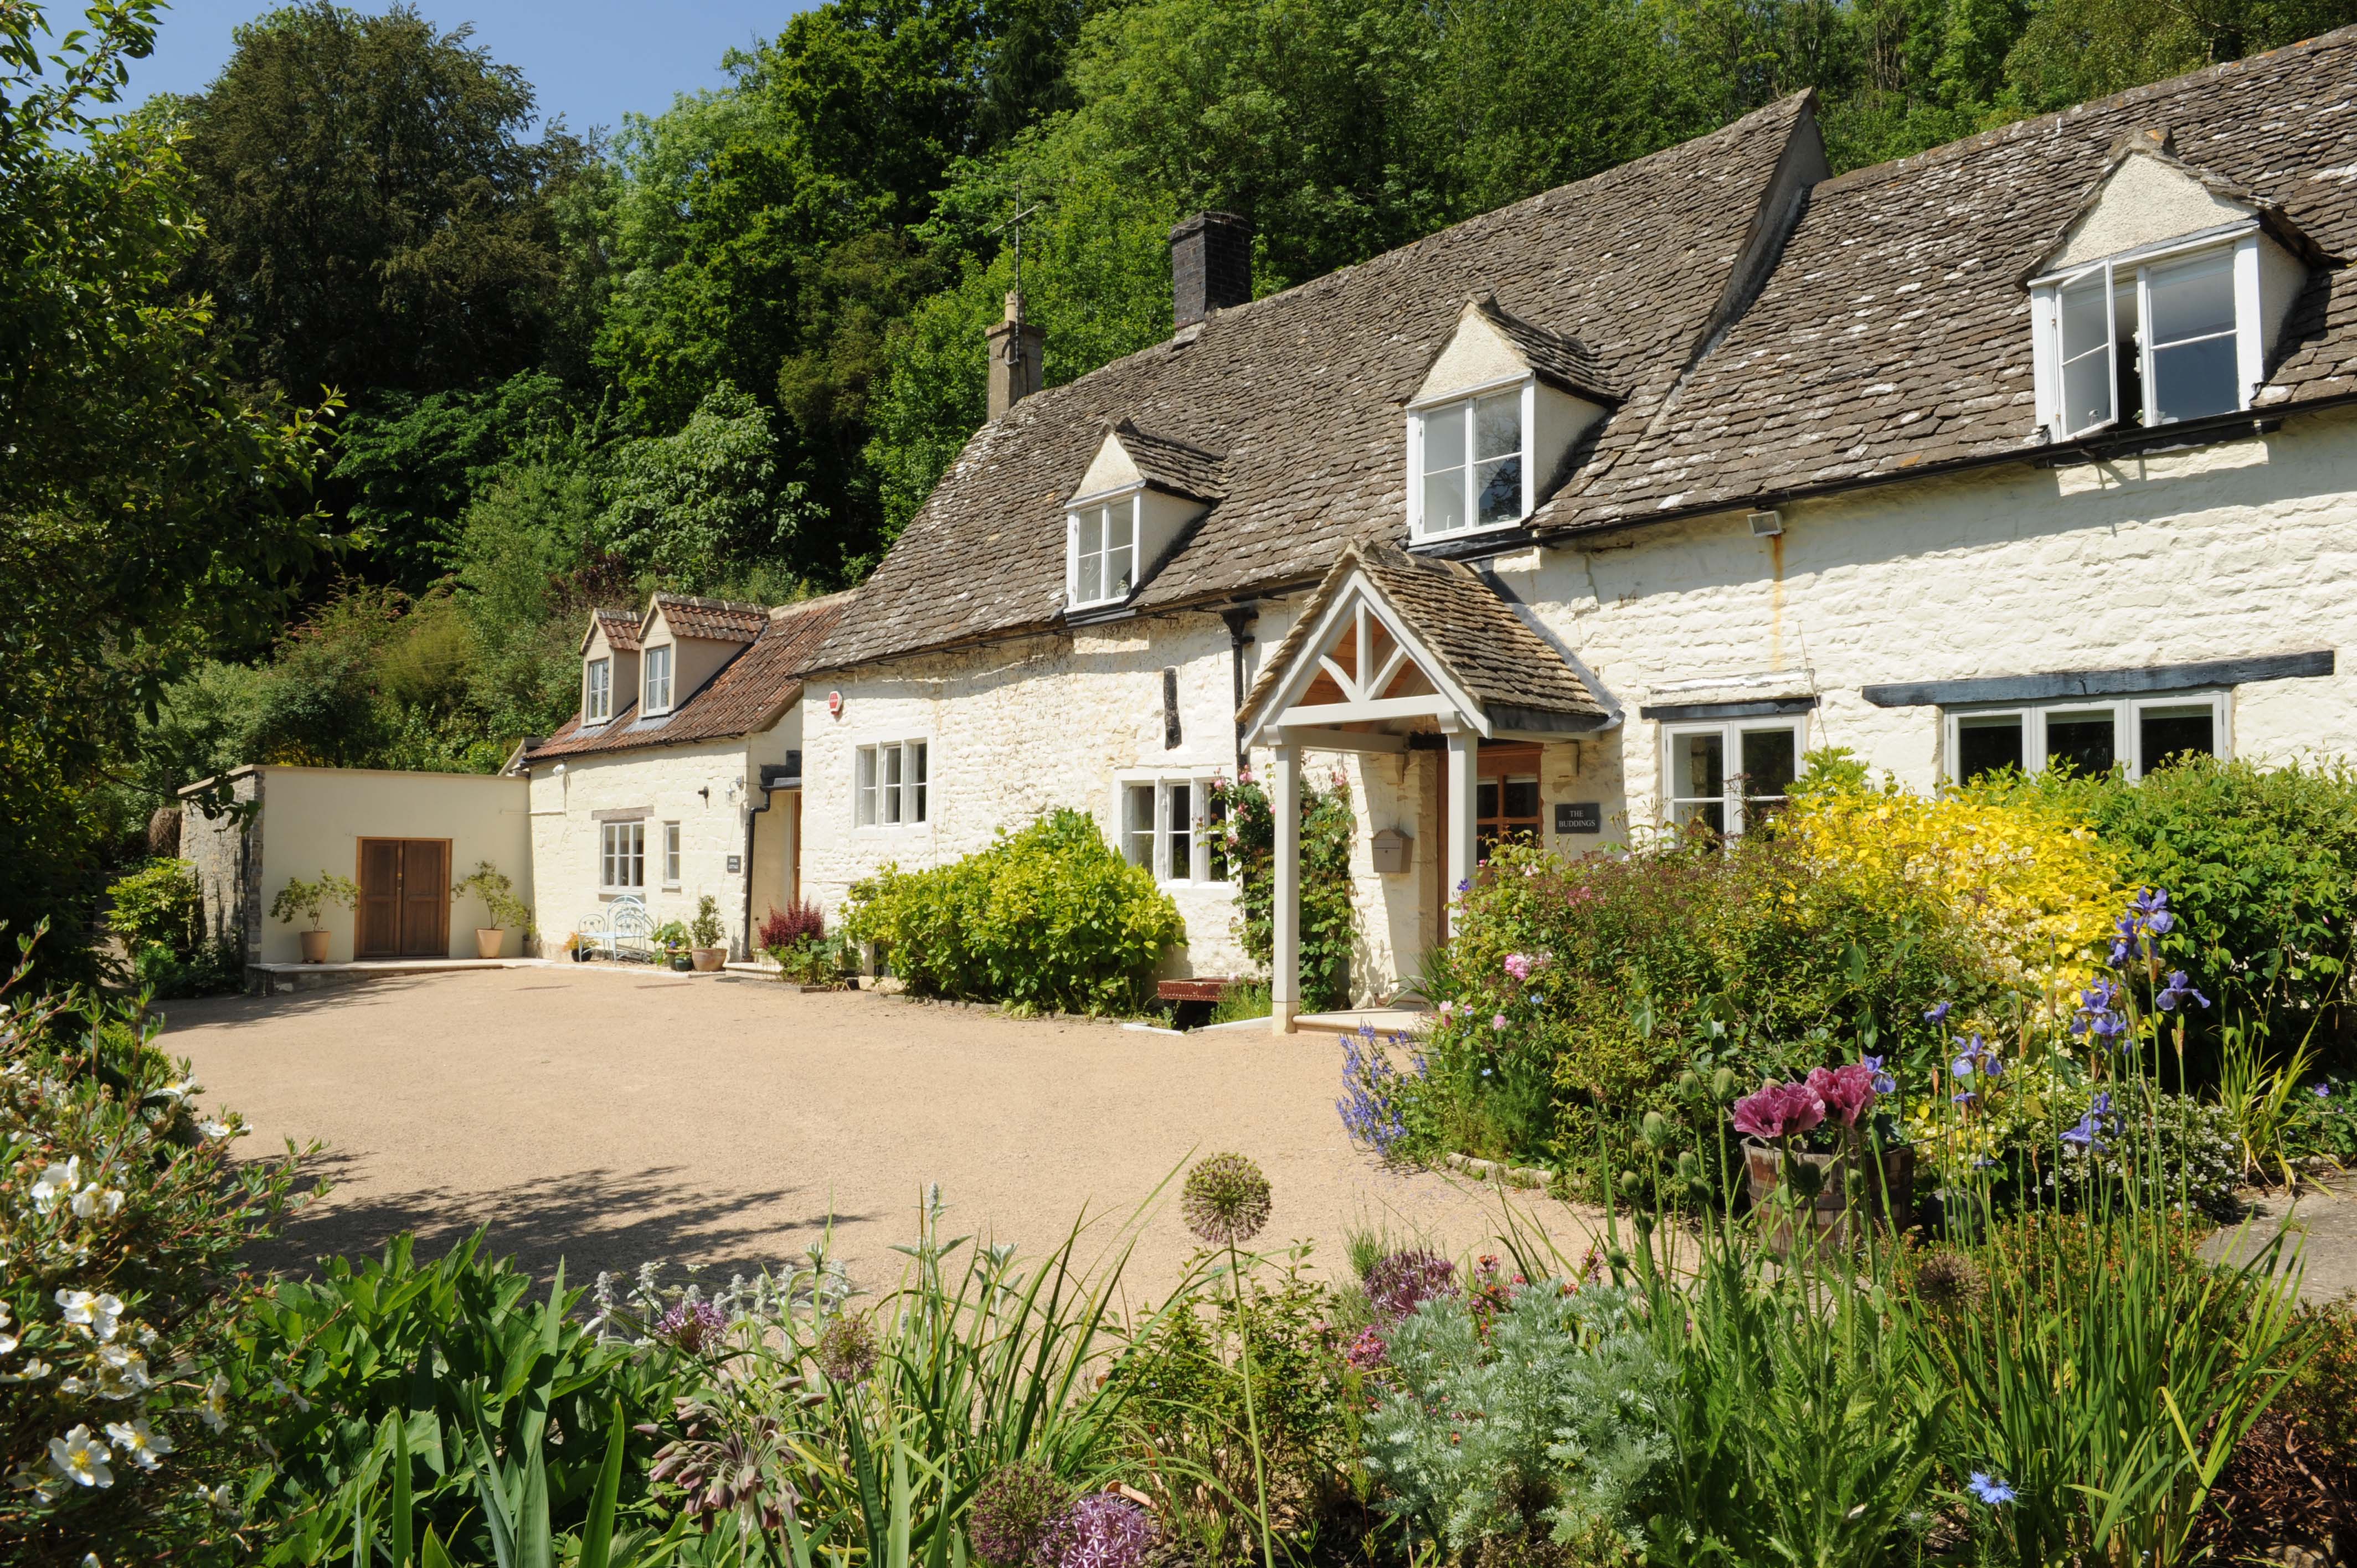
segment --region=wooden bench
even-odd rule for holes
[[[1248,982],[1238,978],[1190,978],[1161,980],[1157,983],[1157,999],[1167,1002],[1200,1002],[1218,1004],[1231,989]]]

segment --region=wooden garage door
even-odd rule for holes
[[[442,840],[362,839],[360,845],[360,903],[355,953],[358,959],[442,957],[448,955],[449,876],[449,843]]]

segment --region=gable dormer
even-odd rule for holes
[[[626,610],[600,609],[594,611],[581,644],[582,672],[580,700],[581,727],[588,730],[604,725],[632,704],[639,680],[639,616]]]
[[[2051,440],[2070,439],[2109,428],[2158,425],[2244,410],[2264,381],[2286,317],[2322,256],[2277,208],[2242,187],[2178,158],[2167,132],[2149,128],[2121,138],[2096,185],[2026,278],[2031,295],[2039,421]]]
[[[1422,542],[1520,524],[1553,488],[1574,441],[1618,402],[1592,353],[1578,340],[1514,317],[1485,292],[1469,299],[1407,407],[1408,510],[1412,538]]]
[[[1067,609],[1111,608],[1125,602],[1166,553],[1222,496],[1220,456],[1183,442],[1146,434],[1126,418],[1109,424],[1095,454],[1067,504]]]
[[[658,593],[638,624],[640,722],[658,719],[676,710],[759,636],[770,614],[762,606]]]

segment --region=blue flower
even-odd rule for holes
[[[2191,985],[2186,972],[2172,971],[2168,973],[2164,986],[2155,996],[2155,1004],[2163,1011],[2176,1011],[2190,998],[2205,1010],[2212,1005],[2210,1000]]]
[[[2108,1147],[2108,1141],[2104,1134],[2112,1119],[2113,1102],[2108,1090],[2095,1094],[2079,1122],[2061,1134],[2061,1143],[2084,1152],[2102,1153]]]
[[[1972,1472],[1967,1484],[1967,1490],[1978,1500],[1987,1506],[1996,1507],[2014,1501],[2018,1494],[2012,1487],[1985,1472]]]
[[[1965,1090],[1952,1095],[1952,1103],[1960,1104],[1970,1104],[1977,1099],[1976,1095],[1971,1091]]]
[[[1953,1003],[1946,1001],[1942,1001],[1929,1009],[1922,1015],[1924,1021],[1936,1026],[1943,1023],[1953,1008]]]
[[[1460,894],[1469,892],[1470,883],[1469,878],[1460,880],[1456,886],[1456,891]]]
[[[1862,1064],[1873,1073],[1872,1085],[1876,1093],[1884,1096],[1895,1093],[1898,1087],[1894,1077],[1884,1069],[1885,1058],[1878,1056],[1867,1056],[1862,1058]]]
[[[2117,1005],[2123,994],[2121,987],[2114,981],[2100,979],[2082,993],[2079,1008],[2069,1028],[2074,1036],[2093,1035],[2107,1043],[2126,1031],[2126,1019]]]
[[[2317,1098],[2329,1098],[2332,1092],[2329,1082],[2319,1081],[2312,1086],[2312,1091]]]

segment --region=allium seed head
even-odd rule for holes
[[[1976,1300],[1987,1288],[1981,1270],[1970,1258],[1960,1252],[1943,1251],[1931,1254],[1917,1267],[1915,1282],[1917,1295],[1928,1305],[1943,1309],[1964,1306]]]
[[[1362,1282],[1364,1292],[1378,1318],[1393,1323],[1414,1313],[1424,1302],[1438,1296],[1458,1294],[1452,1264],[1427,1251],[1414,1249],[1388,1254],[1370,1267]]]
[[[833,1383],[852,1384],[866,1380],[874,1371],[880,1355],[875,1330],[866,1316],[845,1312],[834,1316],[819,1335],[815,1354],[821,1370]]]
[[[1212,1245],[1232,1245],[1250,1240],[1262,1230],[1271,1213],[1271,1186],[1256,1163],[1240,1154],[1227,1153],[1206,1157],[1191,1169],[1183,1187],[1180,1208],[1185,1222],[1196,1235]]]
[[[1159,1531],[1151,1514],[1116,1493],[1094,1492],[1084,1496],[1051,1527],[1038,1550],[1036,1560],[1047,1568],[1138,1568],[1157,1543]]]
[[[994,1471],[975,1491],[968,1518],[968,1538],[975,1554],[994,1568],[1014,1568],[1032,1561],[1050,1530],[1063,1519],[1070,1505],[1071,1490],[1044,1466],[1018,1461]]]

